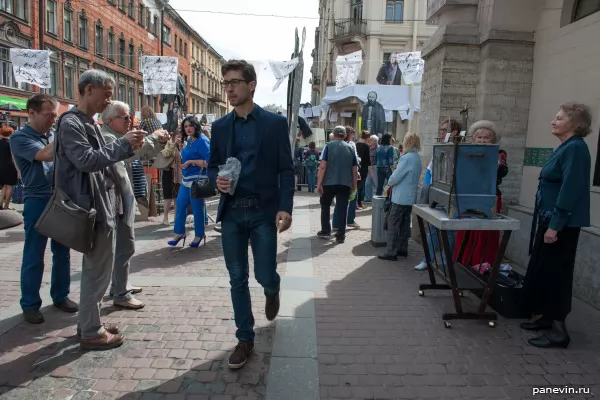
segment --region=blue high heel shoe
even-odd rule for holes
[[[204,241],[204,246],[206,242],[206,235],[204,235],[197,241],[192,241],[189,246],[193,248],[198,248],[201,242]]]
[[[186,246],[185,245],[186,239],[186,235],[183,235],[176,240],[170,240],[168,241],[168,245],[173,247],[177,246],[182,239],[183,239],[183,242],[182,247]]]

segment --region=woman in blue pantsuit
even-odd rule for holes
[[[210,151],[210,140],[202,130],[199,122],[194,116],[189,116],[184,119],[181,126],[181,131],[185,136],[185,144],[181,152],[182,172],[182,185],[179,190],[176,201],[176,211],[174,229],[175,237],[167,243],[171,246],[177,246],[182,239],[185,246],[186,235],[185,226],[188,210],[188,206],[191,204],[194,217],[194,227],[195,235],[194,240],[190,243],[190,247],[198,247],[203,240],[206,241],[205,232],[205,205],[203,199],[192,199],[190,189],[193,182],[206,177],[206,169],[208,162]]]

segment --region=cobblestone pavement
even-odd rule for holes
[[[495,329],[480,321],[454,321],[452,330],[443,328],[441,313],[452,308],[450,294],[428,292],[424,298],[417,295],[418,284],[427,282],[426,274],[412,271],[423,252],[412,242],[408,258],[395,262],[380,261],[370,243],[370,210],[359,211],[357,221],[363,228],[348,232],[346,243],[338,246],[331,241],[311,238],[305,251],[287,250],[302,240],[295,231],[281,234],[278,251],[284,291],[308,285],[310,277],[296,277],[299,263],[311,263],[316,281],[313,298],[293,307],[298,312],[314,301],[313,324],[306,318],[305,330],[285,330],[291,298],[284,293],[279,321],[269,322],[264,318],[262,290],[252,281],[253,308],[257,326],[256,350],[245,369],[235,372],[227,370],[226,359],[235,344],[228,280],[218,234],[209,229],[206,247],[173,249],[165,246],[170,231],[154,222],[139,224],[137,234],[137,253],[132,265],[132,283],[145,286],[139,298],[148,305],[140,311],[123,311],[113,307],[108,299],[103,307],[104,321],[119,323],[126,335],[126,343],[120,348],[104,352],[80,352],[75,339],[75,317],[48,306],[49,274],[45,275],[43,289],[45,324],[34,326],[20,321],[18,273],[22,254],[22,227],[0,233],[0,399],[83,399],[248,400],[253,399],[290,400],[461,399],[600,398],[600,312],[576,300],[568,324],[573,342],[568,350],[541,350],[530,347],[525,342],[532,334],[519,330],[518,321],[501,319]],[[298,370],[284,368],[280,378],[273,379],[282,367],[280,353],[293,352],[305,344],[280,336],[286,332],[291,337],[315,336],[314,366],[319,382],[307,380]],[[313,235],[319,230],[318,198],[302,194],[297,196],[295,222],[307,224]],[[552,386],[589,389],[590,394],[533,394],[533,389]],[[72,298],[77,300],[81,257],[73,252]],[[472,295],[465,296],[465,303],[473,307]]]

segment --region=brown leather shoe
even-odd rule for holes
[[[272,321],[275,319],[279,311],[280,307],[280,299],[279,292],[278,294],[272,297],[266,299],[265,309],[265,313],[267,320]]]
[[[120,329],[118,325],[117,324],[105,323],[104,322],[103,326],[106,331],[114,335],[118,334],[120,333]],[[81,332],[80,328],[77,328],[77,337],[81,338]]]
[[[107,350],[122,346],[124,338],[122,334],[113,334],[106,331],[103,334],[91,339],[80,339],[80,346],[82,350]]]
[[[254,341],[244,342],[240,341],[229,358],[228,365],[230,369],[239,369],[243,367],[246,363],[249,357],[252,352],[254,347]]]
[[[59,303],[54,303],[54,306],[65,312],[70,313],[74,313],[78,312],[79,308],[78,304],[68,298],[63,301]]]
[[[144,303],[132,297],[132,298],[125,300],[120,300],[118,301],[116,300],[113,302],[114,306],[123,308],[127,309],[136,310],[143,308],[145,305]]]

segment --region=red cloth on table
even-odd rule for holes
[[[500,231],[471,231],[469,237],[462,259],[458,261],[458,254],[466,231],[457,231],[453,258],[454,262],[458,262],[465,266],[479,265],[481,263],[488,263],[492,266],[499,251]],[[502,210],[502,200],[501,195],[497,195],[497,210]]]

